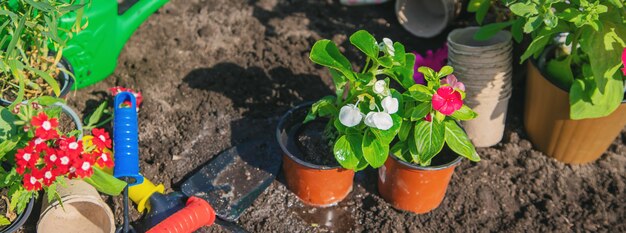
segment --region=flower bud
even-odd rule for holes
[[[376,81],[373,87],[373,92],[380,95],[384,95],[384,94],[386,87],[386,82],[383,80],[380,80]]]

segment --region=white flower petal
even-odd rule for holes
[[[385,112],[389,114],[393,114],[397,112],[398,110],[399,104],[397,99],[390,96],[386,96],[381,102],[381,104]]]
[[[379,94],[383,94],[385,92],[386,86],[386,82],[383,80],[379,80],[377,81],[376,81],[373,87],[373,89],[374,93]]]
[[[388,113],[382,112],[378,112],[372,115],[372,119],[377,128],[381,130],[386,130],[390,129],[393,125],[393,121],[391,117]]]
[[[361,122],[362,118],[362,114],[356,106],[352,104],[347,104],[349,105],[344,106],[340,109],[339,118],[340,122],[344,125],[348,127],[352,127],[357,125]]]
[[[383,42],[385,46],[385,48],[387,52],[390,56],[394,56],[395,52],[395,50],[393,46],[393,42],[388,38],[383,38]]]
[[[374,128],[376,128],[375,121],[374,123],[373,115],[377,112],[372,112],[374,111],[370,112],[366,115],[364,122],[367,126]]]

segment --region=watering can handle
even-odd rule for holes
[[[185,208],[182,209],[161,222],[146,232],[147,233],[191,233],[206,225],[212,225],[215,221],[216,217],[215,212],[209,203],[204,199],[192,196],[188,200]]]
[[[160,8],[170,0],[139,0],[121,15],[119,16],[118,21],[118,28],[120,29],[121,35],[118,39],[117,43],[121,45],[125,44],[134,32],[146,19]]]

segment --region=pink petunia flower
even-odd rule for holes
[[[425,56],[423,56],[417,52],[413,52],[416,57],[414,68],[414,77],[415,83],[425,85],[426,83],[425,79],[422,73],[418,72],[418,68],[422,66],[428,67],[434,70],[440,70],[446,63],[448,56],[448,49],[446,44],[441,48],[437,49],[433,54],[433,50],[428,50]]]

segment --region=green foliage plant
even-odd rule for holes
[[[558,46],[560,42],[553,39],[558,36],[566,35],[564,52],[548,54],[545,67],[541,67],[553,83],[569,92],[570,112],[570,119],[580,119],[604,117],[614,112],[624,99],[624,75],[618,70],[622,66],[621,55],[626,43],[626,2],[621,0],[509,0],[503,2],[509,9],[514,17],[508,21],[486,25],[476,34],[476,38],[488,38],[503,29],[510,29],[514,39],[518,42],[522,41],[524,34],[529,35],[531,42],[521,57],[522,62],[530,58],[538,58],[551,48]]]
[[[42,95],[59,96],[61,91],[56,77],[63,71],[68,72],[60,69],[58,65],[62,57],[62,51],[68,39],[85,27],[81,20],[84,3],[77,3],[73,0],[0,0],[0,97],[12,102],[13,106],[27,99],[35,98]],[[68,30],[58,26],[58,21],[64,15],[69,13],[76,14],[78,19]]]

